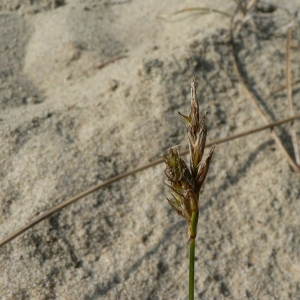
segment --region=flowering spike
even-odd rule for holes
[[[165,184],[170,188],[173,199],[167,199],[171,206],[178,214],[183,216],[187,220],[188,226],[189,238],[196,238],[196,232],[194,228],[192,233],[192,216],[196,214],[196,225],[198,218],[198,201],[200,190],[207,174],[215,146],[212,147],[206,159],[202,162],[206,140],[207,131],[206,120],[206,113],[200,122],[199,110],[199,106],[196,93],[195,80],[194,78],[191,85],[191,104],[189,116],[185,116],[179,112],[180,117],[182,118],[186,127],[189,145],[190,159],[190,170],[187,166],[183,159],[180,157],[179,146],[168,149],[168,153],[163,156],[166,164],[165,174],[167,178]]]

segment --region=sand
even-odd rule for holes
[[[133,1],[59,0],[11,1],[1,0],[0,5],[0,220],[0,240],[54,206],[83,191],[118,174],[161,157],[168,147],[180,144],[183,150],[187,145],[185,129],[176,112],[189,113],[191,79],[196,78],[201,114],[208,112],[208,141],[224,137],[264,124],[263,120],[245,93],[234,71],[229,32],[230,18],[224,14],[191,12],[172,14],[184,8],[207,7],[232,14],[236,7],[235,1]],[[117,182],[90,195],[40,223],[0,249],[0,299],[187,299],[189,249],[186,222],[172,210],[165,199],[170,193],[163,184],[165,167],[161,164]],[[300,299],[300,200],[299,174],[295,173],[267,130],[244,138],[217,145],[209,173],[200,197],[200,212],[196,247],[195,299]],[[300,77],[299,61],[300,19],[295,14],[293,24],[286,10],[294,13],[299,6],[299,0],[281,1],[267,2],[265,12],[254,10],[245,19],[240,12],[236,17],[235,48],[243,76],[270,122],[288,117],[286,91],[271,94],[278,86],[285,84],[286,33],[289,25],[293,26],[293,44],[298,46],[291,49],[291,72],[294,80]],[[294,156],[288,125],[276,129],[286,149]],[[294,112],[300,113],[300,84],[293,86]],[[300,140],[300,121],[295,121],[294,126]]]

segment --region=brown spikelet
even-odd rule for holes
[[[206,177],[214,150],[215,146],[212,147],[207,157],[202,162],[206,140],[207,133],[206,118],[206,113],[200,121],[199,106],[196,93],[195,80],[193,79],[191,86],[191,104],[189,116],[186,116],[179,112],[179,114],[183,121],[186,127],[189,145],[190,159],[190,167],[189,169],[180,155],[179,146],[177,146],[170,148],[164,158],[166,165],[165,173],[166,177],[165,184],[171,189],[172,199],[167,199],[171,206],[178,214],[183,216],[188,221],[189,235],[190,236],[191,219],[193,211],[198,214],[198,201],[200,190]]]

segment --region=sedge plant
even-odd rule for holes
[[[164,183],[170,188],[172,198],[167,198],[168,202],[175,211],[186,219],[188,226],[188,233],[190,245],[189,276],[189,300],[194,300],[194,276],[195,254],[195,241],[197,233],[197,227],[199,211],[199,197],[200,191],[207,174],[215,146],[212,147],[207,157],[202,161],[206,140],[207,131],[206,120],[206,114],[200,121],[199,106],[196,93],[195,82],[194,78],[191,84],[191,103],[190,112],[188,116],[178,113],[185,123],[188,138],[190,159],[190,167],[188,167],[183,159],[180,155],[179,145],[168,149],[168,153],[164,155],[164,159],[166,166],[165,172],[166,178]]]

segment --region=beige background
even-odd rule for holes
[[[130,169],[160,157],[168,147],[179,144],[186,148],[185,129],[176,112],[188,113],[190,83],[193,76],[197,79],[201,113],[208,111],[208,141],[265,124],[245,94],[234,72],[229,37],[229,18],[221,14],[173,13],[184,8],[201,7],[216,8],[232,15],[236,7],[235,1],[157,1],[43,0],[37,1],[1,0],[0,8],[0,240],[42,212],[98,183]],[[172,211],[165,198],[169,194],[163,183],[163,164],[116,183],[85,198],[36,226],[0,250],[0,299],[187,299],[188,269],[188,240],[185,220]],[[300,299],[300,199],[299,176],[293,172],[268,131],[217,146],[200,200],[201,212],[198,226],[195,299]],[[243,74],[269,119],[275,121],[288,116],[285,91],[271,95],[272,90],[285,83],[285,48],[287,27],[293,25],[293,44],[300,45],[299,17],[292,22],[287,10],[294,14],[300,0],[274,1],[267,2],[279,6],[274,12],[253,11],[246,18],[237,14],[236,49]],[[297,47],[291,50],[293,80],[299,78],[300,51]],[[287,125],[277,129],[289,152],[294,155]],[[300,111],[299,85],[294,87],[295,114]],[[119,56],[127,56],[99,69],[99,65]],[[300,139],[300,121],[294,125]]]

